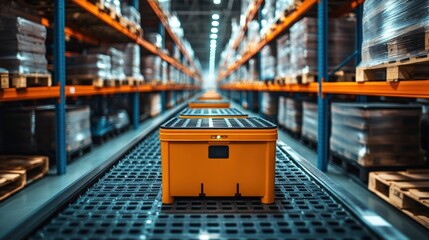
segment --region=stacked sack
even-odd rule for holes
[[[162,71],[161,66],[162,62],[161,58],[157,55],[147,55],[142,57],[142,71],[145,81],[148,82],[155,84],[160,82],[162,77]],[[160,34],[156,33],[149,33],[144,35],[147,40],[158,48],[162,49],[162,38]]]
[[[424,163],[424,157],[421,149],[420,126],[421,106],[415,105],[392,104],[386,103],[332,103],[332,131],[330,141],[331,151],[335,154],[354,161],[363,166],[405,166],[420,165]]]
[[[28,73],[40,73],[44,74],[48,73],[47,67],[46,50],[45,43],[47,31],[45,27],[41,25],[20,17],[10,17],[0,16],[0,66],[6,69],[11,73],[23,74]]]
[[[125,80],[126,78],[124,67],[125,62],[124,59],[124,52],[121,51],[113,47],[107,46],[103,46],[95,48],[90,48],[88,51],[89,55],[94,54],[105,55],[110,57],[110,64],[111,68],[110,73],[111,79],[118,80]]]
[[[281,37],[277,39],[277,77],[281,79],[283,79],[286,77],[291,76],[291,66],[290,68],[291,61],[291,57],[290,36],[288,32]]]
[[[99,78],[104,80],[111,79],[111,61],[110,56],[101,54],[88,54],[82,55],[70,56],[66,58],[66,69],[68,78],[91,79],[97,79]]]
[[[275,78],[276,74],[276,65],[275,50],[269,45],[266,46],[261,49],[261,63],[260,61],[261,67],[261,80],[272,80]]]

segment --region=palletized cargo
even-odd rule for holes
[[[268,204],[274,202],[275,158],[275,149],[277,137],[277,126],[261,118],[209,118],[191,119],[173,118],[161,125],[160,133],[162,168],[162,203],[167,204],[174,203],[174,197],[196,197],[200,196],[215,197],[232,197],[237,196],[250,197],[261,197],[261,202]]]
[[[230,108],[230,104],[228,101],[216,100],[198,100],[196,101],[190,102],[188,105],[189,108],[226,108]]]
[[[225,108],[217,109],[213,108],[203,109],[191,109],[189,108],[184,110],[179,114],[180,119],[181,118],[244,118],[248,116],[248,115],[234,108]]]

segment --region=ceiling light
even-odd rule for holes
[[[211,40],[210,41],[211,44],[216,44],[218,42],[214,39],[213,39]]]
[[[221,2],[221,0],[213,0],[213,3],[216,4],[220,4]]]
[[[220,18],[219,14],[213,14],[212,17],[213,20],[218,20]]]
[[[210,34],[210,38],[213,39],[217,39],[217,34]]]
[[[219,22],[217,21],[212,21],[212,26],[216,26],[215,27],[219,26]]]
[[[216,28],[211,28],[211,32],[214,33],[218,33],[218,29]]]

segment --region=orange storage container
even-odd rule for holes
[[[230,107],[230,103],[228,101],[216,100],[198,100],[196,101],[190,102],[188,105],[189,108],[228,108]]]
[[[275,162],[276,154],[277,126],[261,118],[198,118],[194,119],[174,118],[161,125],[160,132],[162,167],[162,203],[167,204],[173,203],[175,197],[195,197],[199,196],[216,197],[242,196],[247,197],[260,197],[262,203],[274,203]]]
[[[180,119],[181,118],[233,118],[244,118],[248,116],[248,115],[234,108],[223,108],[217,109],[213,108],[203,109],[194,109],[188,108],[184,110],[179,114]]]
[[[222,96],[216,92],[212,91],[209,91],[201,95],[198,99],[199,100],[221,100],[222,98]]]

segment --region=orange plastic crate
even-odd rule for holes
[[[233,118],[244,118],[248,116],[248,115],[234,108],[223,108],[217,109],[213,108],[203,109],[194,109],[188,108],[184,110],[179,114],[180,119],[181,118]]]
[[[190,102],[188,105],[189,108],[228,108],[230,107],[230,103],[228,101],[216,100],[198,100],[196,101]]]
[[[202,118],[196,119],[174,118],[161,125],[160,132],[162,167],[162,203],[167,204],[174,203],[174,197],[196,197],[200,196],[215,197],[231,197],[235,196],[252,197],[260,197],[262,203],[274,203],[275,161],[275,152],[277,136],[277,126],[261,118]]]

